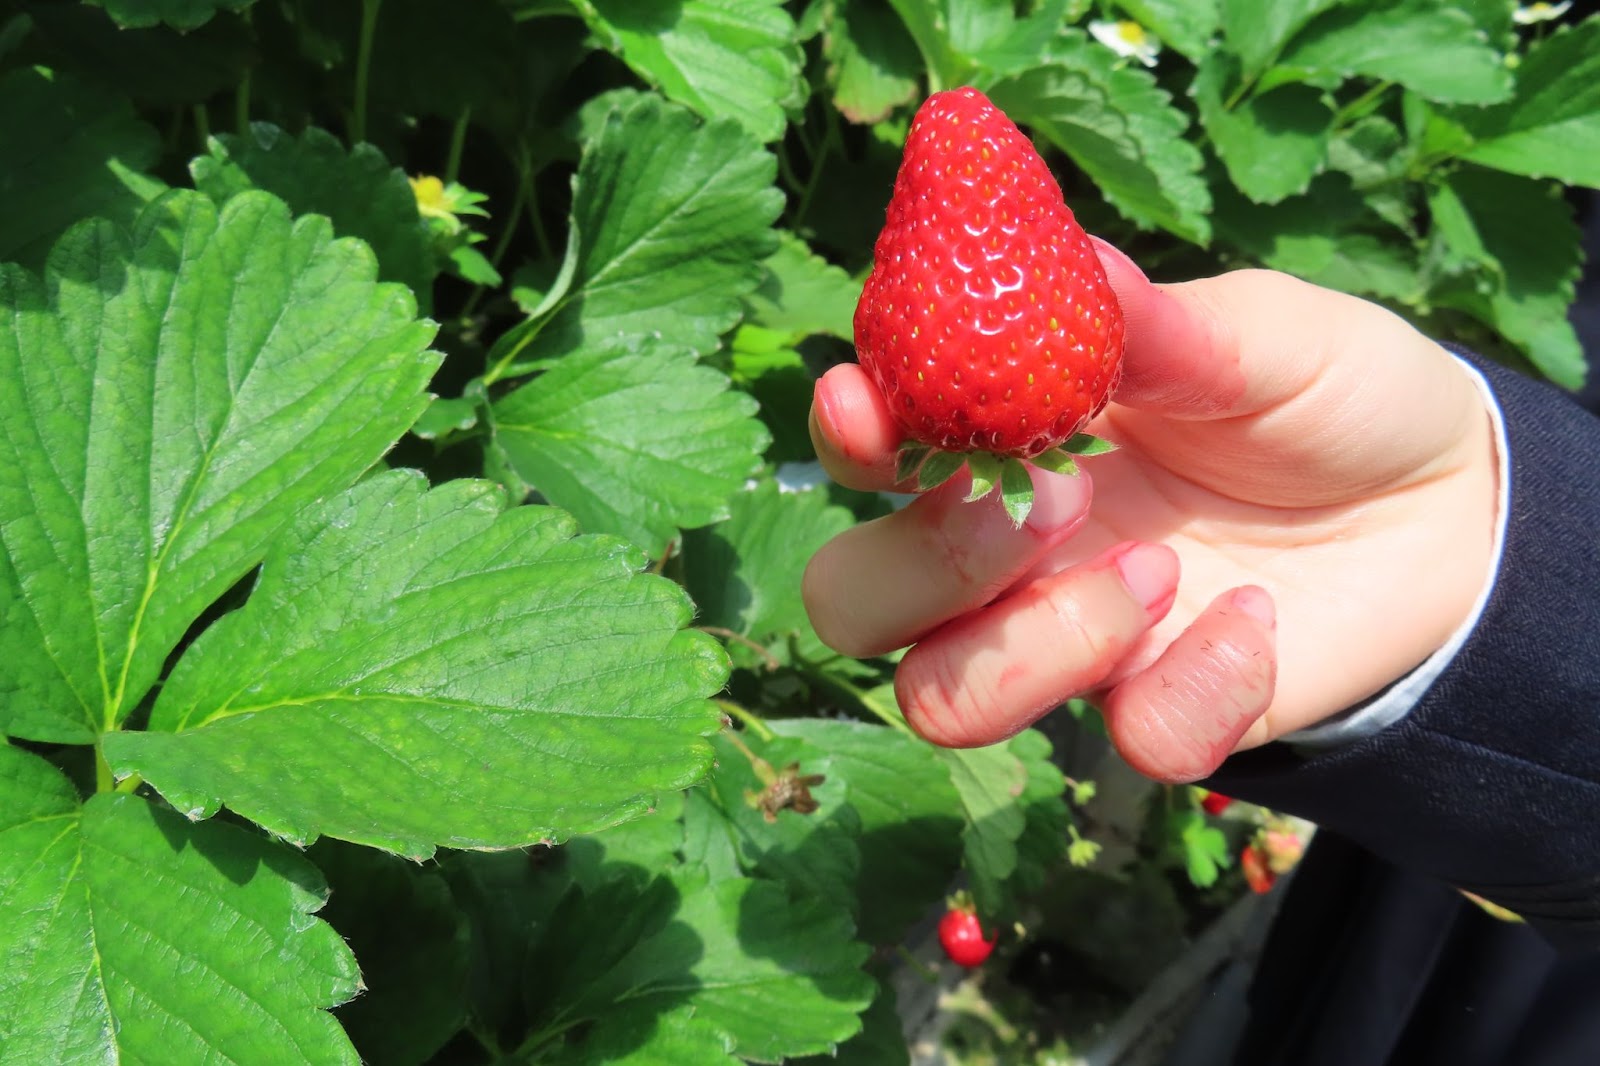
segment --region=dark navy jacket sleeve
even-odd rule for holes
[[[1461,651],[1406,717],[1373,735],[1336,748],[1312,752],[1277,743],[1234,755],[1205,786],[1303,817],[1353,839],[1395,864],[1474,892],[1514,910],[1562,947],[1600,949],[1600,421],[1556,390],[1473,358],[1492,386],[1504,416],[1509,450],[1510,508],[1500,569],[1484,613]]]

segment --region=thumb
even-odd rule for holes
[[[1328,352],[1337,351],[1352,319],[1365,323],[1373,314],[1388,315],[1367,302],[1302,282],[1288,275],[1266,270],[1243,270],[1189,282],[1160,285],[1152,283],[1125,254],[1100,238],[1091,238],[1124,314],[1126,333],[1123,377],[1115,398],[1118,404],[1182,419],[1215,419],[1254,414],[1296,395],[1318,377]]]

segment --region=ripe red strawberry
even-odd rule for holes
[[[1030,459],[1047,469],[1074,470],[1071,454],[1092,454],[1110,447],[1089,437],[1054,453],[1105,406],[1121,374],[1123,316],[1091,243],[1071,212],[1046,164],[1018,128],[978,90],[964,88],[931,95],[913,119],[890,205],[854,321],[858,359],[880,388],[913,447],[902,457],[904,475],[924,462],[922,487],[944,480],[969,461],[977,498],[1002,481],[1004,490],[1027,491],[1026,470],[1015,459]]]
[[[1200,801],[1201,806],[1208,815],[1218,816],[1234,803],[1233,798],[1213,791],[1204,791]]]
[[[938,928],[940,943],[949,958],[963,967],[972,968],[979,966],[991,955],[996,943],[996,937],[985,937],[979,919],[970,905],[951,905],[941,919]]]
[[[1267,856],[1259,844],[1251,843],[1245,847],[1241,853],[1241,868],[1248,885],[1254,893],[1263,894],[1269,891],[1278,877],[1270,867]]]

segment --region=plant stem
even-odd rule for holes
[[[97,793],[105,793],[113,791],[115,784],[114,776],[100,746],[97,744],[95,748],[95,759],[96,789]]]
[[[241,78],[235,97],[235,118],[236,132],[242,135],[248,131],[251,93],[252,72],[247,68]]]
[[[366,140],[366,117],[370,67],[375,27],[381,5],[381,0],[362,0],[362,12],[355,77],[355,97],[351,133],[352,143],[360,143]]]
[[[938,985],[941,979],[937,970],[915,956],[902,944],[896,944],[894,953],[907,965],[926,983],[930,985]]]
[[[512,205],[489,257],[491,263],[497,270],[507,250],[514,233],[517,222],[522,213],[526,194],[526,183],[519,178]],[[485,291],[485,285],[477,284],[463,306],[461,318],[469,317],[481,299]],[[485,378],[485,385],[490,384],[498,377],[497,373],[494,378]],[[525,164],[519,162],[519,172]]]
[[[242,73],[235,97],[235,116],[236,132],[242,135],[248,131],[253,69],[248,64]],[[251,27],[251,13],[247,10],[241,13],[241,17],[246,27]]]
[[[204,104],[196,104],[193,109],[193,113],[197,135],[203,150],[210,137],[209,117]]]
[[[464,108],[454,124],[450,141],[443,180],[447,185],[457,180],[467,132],[470,124],[471,108],[469,106]]]
[[[822,141],[812,162],[811,170],[802,192],[793,217],[792,228],[798,230],[809,209],[830,150],[836,144],[838,135],[836,127],[830,117],[823,135]]]
[[[887,725],[909,736],[916,736],[902,717],[895,711],[891,711],[878,705],[859,689],[853,685],[830,675],[820,668],[814,667],[806,670],[806,676],[823,687],[829,689],[863,706]]]
[[[773,732],[758,716],[738,704],[726,699],[716,698],[713,703],[732,717],[736,718],[748,729],[766,742],[772,742],[776,736]]]
[[[1339,109],[1335,116],[1333,129],[1341,129],[1350,119],[1360,117],[1365,113],[1365,109],[1384,94],[1395,84],[1391,81],[1380,81],[1371,87],[1350,103]]]
[[[115,786],[115,791],[119,793],[130,794],[135,793],[143,783],[142,777],[136,773],[126,778]]]
[[[538,173],[532,169],[531,162],[525,159],[522,168],[523,199],[539,252],[542,258],[550,258],[553,253],[551,244],[540,214],[537,189],[535,182]]]
[[[717,626],[700,626],[701,631],[721,638],[739,643],[749,648],[764,659],[768,671],[775,671],[783,665],[769,649],[748,637],[729,628]]]

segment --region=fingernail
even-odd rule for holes
[[[1092,489],[1088,477],[1084,475],[1073,476],[1053,473],[1033,468],[1030,472],[1035,492],[1033,505],[1024,524],[1032,532],[1042,535],[1056,535],[1075,526],[1087,515]]]
[[[825,379],[820,379],[814,389],[813,402],[813,412],[825,434],[831,439],[839,439],[839,425],[836,413],[836,400],[831,389]]]
[[[1170,605],[1175,595],[1179,566],[1176,554],[1170,549],[1160,545],[1135,542],[1117,555],[1114,562],[1121,579],[1132,596],[1151,614],[1163,613]]]
[[[1139,279],[1148,281],[1147,276],[1127,255],[1110,243],[1092,234],[1090,238],[1104,267],[1109,267],[1115,264],[1118,268],[1126,270]]]
[[[1230,600],[1230,606],[1242,612],[1268,629],[1275,629],[1275,605],[1269,593],[1257,586],[1245,586],[1233,591]]]

